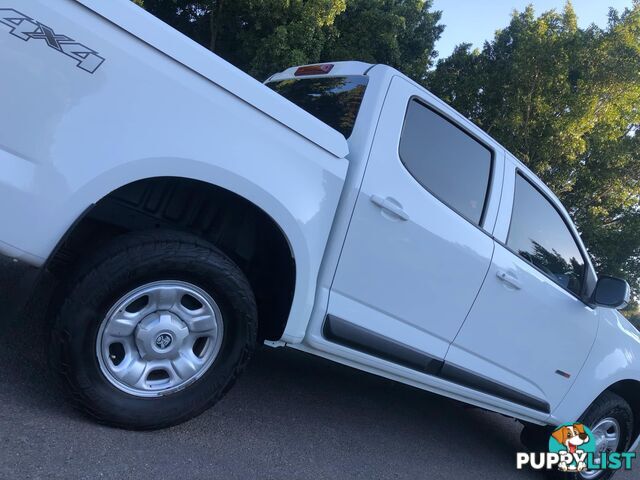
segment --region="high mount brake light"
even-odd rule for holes
[[[294,74],[295,76],[316,75],[325,74],[329,73],[332,69],[334,65],[332,64],[322,64],[318,65],[313,65],[300,67],[296,70]]]

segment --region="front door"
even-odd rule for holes
[[[491,267],[481,291],[466,321],[447,355],[443,375],[457,382],[546,414],[559,404],[581,369],[595,340],[597,329],[597,312],[581,301],[587,265],[583,251],[569,225],[569,219],[544,192],[541,187],[511,166],[511,190],[510,199],[503,198],[502,205],[512,211],[505,241],[497,244]]]

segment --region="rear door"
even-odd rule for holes
[[[581,369],[595,340],[598,322],[596,312],[581,300],[588,266],[585,254],[567,215],[534,178],[509,162],[506,167],[504,193],[496,233],[496,249],[488,275],[476,302],[447,355],[442,374],[451,380],[543,413],[549,413],[563,398]]]
[[[438,371],[447,350],[467,315],[489,268],[494,246],[490,233],[494,224],[501,187],[503,160],[491,147],[463,128],[437,103],[420,89],[397,76],[392,82],[382,111],[373,146],[330,294],[328,317],[325,322],[324,335],[331,340],[416,369],[434,373]]]

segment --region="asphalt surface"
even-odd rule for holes
[[[434,479],[543,479],[540,473],[515,470],[516,452],[523,449],[519,441],[520,425],[513,420],[428,393],[291,350],[265,348],[256,355],[247,371],[225,398],[204,414],[180,426],[156,432],[130,432],[98,425],[66,405],[45,365],[46,329],[41,314],[17,315],[15,302],[21,292],[14,264],[0,263],[0,479],[52,478],[177,479]],[[636,471],[621,473],[616,480],[637,478]]]

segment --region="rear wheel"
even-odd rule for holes
[[[61,374],[64,386],[74,405],[102,422],[123,428],[152,429],[174,425],[195,416],[216,402],[230,387],[247,362],[256,344],[257,316],[254,297],[248,282],[238,267],[215,247],[193,236],[177,232],[154,231],[149,233],[136,233],[120,237],[79,268],[53,326],[51,364]]]

